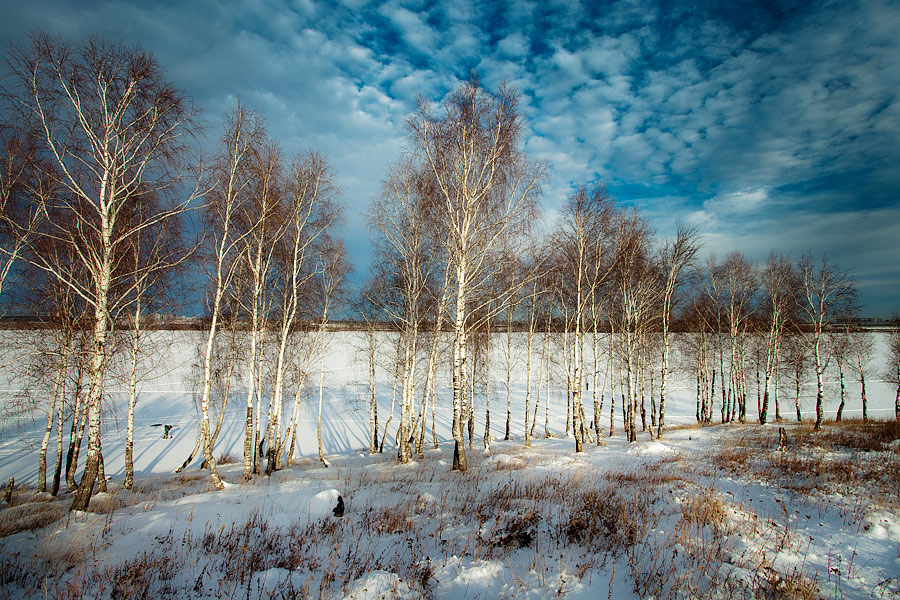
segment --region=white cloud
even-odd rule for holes
[[[404,41],[415,50],[424,54],[432,54],[435,48],[437,34],[418,14],[408,10],[396,2],[391,2],[382,6],[378,12],[390,19],[401,33]]]
[[[703,204],[704,210],[719,217],[732,218],[758,212],[768,205],[770,199],[767,189],[754,189],[719,195],[707,200]]]
[[[511,59],[520,59],[524,57],[529,50],[529,46],[528,41],[525,37],[522,32],[514,31],[498,42],[497,47],[498,53],[501,57]]]

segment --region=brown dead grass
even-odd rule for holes
[[[685,524],[689,524],[693,527],[710,527],[717,532],[724,530],[727,515],[726,504],[719,493],[709,488],[704,488],[693,494],[687,496],[681,503],[682,520]]]
[[[742,477],[750,477],[767,482],[798,494],[820,493],[838,493],[857,496],[862,494],[874,500],[876,504],[888,508],[900,506],[897,492],[900,488],[900,449],[890,449],[889,444],[900,437],[900,426],[897,422],[873,421],[866,422],[853,419],[838,423],[828,422],[817,432],[811,423],[784,425],[788,441],[785,451],[778,450],[779,428],[747,426],[730,435],[723,436],[720,449],[709,459],[715,470]],[[860,482],[864,483],[864,490],[860,489]]]
[[[27,502],[10,507],[0,511],[0,538],[9,536],[20,532],[33,530],[45,527],[64,518],[68,512],[68,503],[60,501],[52,502]]]
[[[860,419],[846,419],[840,422],[826,421],[818,432],[812,426],[806,425],[797,428],[798,442],[806,445],[830,448],[841,446],[848,449],[865,452],[875,452],[885,450],[887,445],[896,440],[900,439],[900,421],[864,421]]]

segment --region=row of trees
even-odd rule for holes
[[[243,476],[289,465],[295,451],[301,403],[318,384],[318,449],[322,461],[321,419],[328,323],[339,306],[348,311],[343,283],[349,268],[343,247],[333,232],[341,217],[334,177],[325,159],[313,151],[286,158],[259,115],[239,104],[226,117],[213,159],[202,164],[193,157],[198,128],[191,103],[165,80],[151,54],[94,40],[78,48],[39,34],[30,45],[10,54],[11,86],[4,91],[0,289],[17,264],[32,311],[46,316],[51,326],[32,349],[34,372],[46,380],[46,428],[40,456],[39,487],[47,489],[49,442],[56,428],[56,463],[50,489],[56,494],[63,478],[76,491],[73,509],[85,509],[96,484],[104,486],[101,419],[114,389],[128,383],[125,486],[133,486],[133,436],[141,357],[152,341],[145,324],[170,304],[178,280],[206,298],[208,323],[198,347],[195,384],[200,419],[196,444],[182,468],[201,455],[215,487],[221,488],[214,451],[230,398],[240,398],[244,412]],[[435,443],[434,410],[441,356],[451,356],[453,469],[466,470],[466,430],[472,447],[476,394],[485,398],[485,447],[491,444],[491,362],[495,343],[502,339],[506,349],[506,438],[512,426],[513,331],[525,335],[525,445],[531,442],[538,419],[541,380],[550,378],[551,337],[559,338],[567,391],[567,425],[580,452],[586,443],[602,443],[605,402],[612,436],[618,403],[627,439],[636,441],[639,430],[664,436],[669,377],[675,367],[691,371],[697,380],[697,419],[711,422],[719,381],[721,421],[747,420],[747,398],[756,371],[759,420],[765,423],[770,395],[779,414],[777,384],[786,364],[793,364],[798,386],[803,363],[813,365],[817,386],[817,427],[823,422],[824,372],[831,361],[865,372],[866,351],[836,324],[854,312],[856,294],[849,275],[824,259],[803,256],[797,264],[774,254],[762,268],[736,253],[700,264],[698,232],[682,226],[671,239],[658,241],[643,216],[615,203],[601,186],[578,186],[565,202],[558,221],[542,240],[536,225],[545,166],[522,153],[523,121],[515,91],[504,86],[493,94],[472,77],[436,105],[423,101],[407,121],[408,151],[391,166],[367,216],[375,237],[376,266],[353,306],[368,326],[371,451],[383,449],[391,421],[379,427],[375,387],[379,331],[389,324],[397,343],[393,365],[401,407],[395,439],[401,463],[424,450],[429,406]],[[74,482],[82,442],[88,440],[83,478]],[[532,376],[535,344],[541,344],[540,376]],[[201,227],[188,227],[187,216],[196,214]],[[451,352],[442,351],[446,332]]]
[[[267,137],[261,117],[239,105],[228,117],[219,155],[214,165],[214,185],[209,192],[203,212],[208,243],[201,245],[202,263],[210,266],[209,326],[200,358],[199,386],[201,425],[196,447],[182,468],[186,467],[200,448],[214,484],[220,489],[224,487],[217,473],[213,447],[223,420],[236,367],[243,370],[246,390],[246,421],[243,454],[244,477],[248,479],[259,470],[265,456],[267,472],[280,468],[284,457],[289,463],[295,447],[301,394],[316,346],[322,356],[327,325],[335,299],[348,268],[343,245],[331,235],[340,213],[330,168],[322,157],[314,152],[302,153],[286,163],[276,143]],[[214,394],[217,398],[218,422],[214,431],[209,427]],[[292,405],[289,419],[284,423],[284,406]],[[263,399],[264,382],[269,382],[267,403]],[[309,331],[308,323],[319,321],[313,332]],[[292,399],[285,399],[289,389],[295,390]]]
[[[104,375],[112,357],[114,323],[130,323],[135,347],[139,346],[140,314],[152,305],[149,296],[162,286],[162,278],[186,258],[179,234],[179,220],[201,191],[184,185],[192,172],[187,143],[196,131],[193,106],[164,79],[153,57],[138,50],[114,46],[95,40],[78,49],[43,35],[36,35],[29,47],[14,49],[10,56],[10,88],[4,90],[3,138],[5,154],[3,238],[6,276],[11,260],[21,257],[39,273],[32,278],[45,308],[63,326],[52,351],[56,366],[50,414],[57,413],[58,437],[62,435],[63,403],[68,394],[64,384],[71,366],[80,373],[78,394],[70,405],[72,440],[69,448],[77,448],[86,425],[88,443],[85,468],[72,508],[85,509],[102,469],[101,440],[101,406],[104,395]],[[77,337],[86,351],[78,359],[72,358]],[[53,487],[59,487],[60,444]],[[71,473],[77,457],[73,456],[66,468]]]
[[[843,379],[844,366],[851,363],[862,380],[871,354],[869,339],[836,326],[857,314],[857,294],[851,275],[823,257],[805,255],[795,263],[774,253],[763,267],[750,263],[739,251],[698,265],[699,240],[696,230],[680,226],[672,239],[657,241],[646,221],[635,211],[616,205],[602,186],[580,186],[569,196],[547,242],[540,242],[532,226],[544,166],[530,161],[518,149],[519,116],[512,91],[487,92],[474,77],[445,99],[439,108],[424,103],[407,122],[409,152],[389,169],[382,194],[374,202],[368,218],[377,237],[378,266],[363,294],[369,312],[393,322],[403,348],[397,375],[401,390],[399,444],[401,461],[409,460],[415,441],[421,453],[426,406],[433,398],[437,337],[423,338],[422,331],[441,331],[446,322],[453,332],[453,407],[454,469],[465,470],[464,425],[472,426],[472,401],[479,355],[489,361],[492,332],[504,324],[509,335],[515,323],[527,331],[525,421],[526,445],[530,434],[531,347],[540,323],[563,332],[570,424],[578,452],[589,437],[601,442],[600,416],[604,390],[619,390],[627,438],[637,439],[637,415],[651,436],[663,436],[674,328],[684,331],[680,357],[692,356],[698,391],[698,419],[711,422],[717,375],[722,393],[721,420],[746,422],[751,373],[758,374],[758,420],[765,424],[777,369],[791,359],[797,366],[809,361],[816,379],[816,429],[824,422],[825,370],[834,358]],[[585,393],[593,383],[593,432],[589,432]],[[490,393],[486,395],[484,445],[490,446]],[[646,392],[650,390],[650,428],[646,423]],[[585,345],[589,340],[592,360],[585,360]],[[416,369],[419,354],[427,367]],[[423,392],[416,410],[417,389]],[[584,372],[589,361],[594,372]]]
[[[53,427],[57,432],[57,458],[50,491],[57,493],[64,467],[68,486],[76,489],[73,510],[86,508],[97,482],[104,489],[101,417],[113,389],[128,381],[125,487],[133,486],[133,436],[140,358],[147,349],[146,321],[172,303],[172,292],[179,277],[207,290],[210,325],[200,352],[197,383],[201,417],[196,451],[201,450],[215,486],[222,488],[212,450],[224,414],[232,375],[242,370],[246,387],[245,476],[259,471],[263,456],[268,456],[267,470],[277,468],[295,446],[298,393],[294,393],[292,418],[282,419],[286,389],[300,389],[309,371],[313,345],[323,346],[326,325],[348,266],[342,245],[332,234],[341,213],[331,170],[323,157],[311,151],[286,160],[259,116],[239,105],[227,116],[216,156],[207,165],[197,161],[195,108],[164,78],[153,56],[143,51],[93,40],[78,48],[39,33],[26,48],[14,49],[10,56],[10,87],[4,90],[2,202],[2,283],[20,264],[18,299],[52,326],[30,349],[32,372],[50,378],[47,425],[40,456],[39,487],[47,490],[47,453]],[[84,473],[76,487],[75,472],[85,435],[87,440]],[[190,240],[188,216],[199,212],[202,229]],[[237,335],[250,335],[250,352],[235,352]],[[274,398],[262,405],[263,380],[273,380]],[[219,411],[217,427],[210,428],[211,404]],[[68,428],[70,445],[63,459],[63,434]]]

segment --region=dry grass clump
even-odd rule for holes
[[[755,455],[758,454],[758,448],[759,442],[745,437],[738,438],[728,438],[723,440],[724,446],[712,456],[712,464],[716,469],[731,473],[744,472]]]
[[[217,465],[228,465],[241,463],[242,459],[235,454],[231,452],[223,452],[217,460]]]
[[[508,453],[496,454],[492,456],[493,460],[488,465],[488,470],[495,472],[502,473],[522,470],[529,466],[527,462],[521,458],[512,455]]]
[[[562,520],[566,540],[592,550],[605,552],[615,556],[626,550],[643,538],[647,531],[658,524],[661,514],[660,502],[661,492],[657,485],[650,480],[640,480],[635,473],[621,473],[613,476],[607,481],[595,487],[574,493],[571,503],[563,507],[568,513]]]
[[[632,470],[616,472],[609,475],[610,480],[621,486],[637,485],[655,487],[677,484],[687,481],[682,470],[682,457],[676,453],[670,453],[651,461],[642,464],[639,470]]]
[[[151,552],[143,552],[132,560],[128,560],[117,566],[108,568],[100,575],[100,587],[110,589],[110,597],[115,600],[146,600],[158,598],[174,598],[181,594],[172,583],[180,570],[179,566],[172,557]]]
[[[45,527],[65,517],[68,511],[68,504],[60,501],[40,501],[36,502],[26,502],[0,510],[0,538],[5,537],[24,531],[28,531]]]
[[[775,600],[817,600],[821,597],[818,584],[815,580],[808,577],[800,570],[796,568],[786,573],[774,569],[770,564],[764,563],[756,570],[751,583],[755,598]]]
[[[787,425],[786,430],[791,445],[822,448],[830,451],[839,447],[849,450],[865,452],[877,452],[886,450],[891,442],[900,439],[900,421],[865,420],[853,418],[843,420],[839,422],[831,420],[825,421],[820,429],[816,430],[813,423],[809,422]],[[757,437],[771,438],[772,433],[767,432],[758,432]]]
[[[408,506],[395,506],[387,508],[370,508],[365,511],[363,518],[363,522],[368,530],[374,533],[383,534],[398,534],[411,532],[415,522],[409,512]]]
[[[780,452],[772,459],[771,464],[773,475],[785,489],[789,489],[800,492],[804,492],[810,489],[825,489],[842,484],[850,483],[856,476],[858,469],[863,465],[846,456],[834,456],[821,448],[802,446],[791,452]]]
[[[726,504],[720,494],[709,488],[703,488],[696,493],[688,496],[681,502],[681,511],[682,515],[680,524],[689,525],[691,529],[703,527],[711,527],[717,534],[724,530],[727,513]]]
[[[666,424],[665,430],[669,432],[673,431],[694,430],[698,430],[703,429],[709,427],[709,424],[694,421],[686,423]]]

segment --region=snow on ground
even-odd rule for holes
[[[201,472],[148,478],[137,492],[126,492],[113,483],[109,493],[94,498],[90,512],[66,515],[66,501],[34,502],[30,507],[59,505],[58,520],[44,527],[19,531],[0,540],[0,596],[14,598],[62,597],[331,598],[508,598],[781,597],[888,598],[900,596],[900,505],[896,493],[900,475],[900,454],[888,448],[854,453],[828,441],[829,451],[819,452],[805,426],[787,425],[790,447],[785,453],[777,451],[777,428],[748,425],[674,430],[661,441],[628,445],[620,434],[575,456],[568,439],[539,439],[529,449],[514,441],[495,443],[491,455],[473,452],[467,473],[449,472],[453,446],[445,444],[401,469],[390,456],[355,453],[333,456],[330,469],[310,458],[272,475],[243,483],[239,466],[225,466],[226,491],[214,492]],[[822,477],[817,482],[804,482],[804,467],[822,469],[831,460],[843,466],[842,452],[855,458],[863,480]],[[344,517],[331,515],[339,493],[345,504]],[[9,526],[3,514],[29,507],[23,504],[0,511],[0,527]],[[805,466],[792,463],[812,457],[820,461]]]
[[[778,452],[778,426],[723,426],[670,430],[662,440],[627,444],[621,433],[577,455],[565,432],[565,387],[554,382],[548,429],[557,437],[543,439],[543,408],[531,449],[523,447],[521,417],[514,417],[511,441],[502,441],[506,407],[505,372],[498,357],[492,390],[492,444],[490,452],[481,452],[484,400],[479,397],[477,436],[466,473],[452,472],[446,387],[438,403],[438,449],[431,446],[409,465],[398,466],[389,440],[383,455],[367,455],[368,421],[364,367],[355,366],[350,334],[338,334],[329,354],[324,437],[330,468],[315,460],[315,404],[307,401],[300,458],[285,470],[244,483],[239,465],[222,466],[227,490],[213,491],[204,472],[195,466],[180,474],[171,474],[193,447],[196,415],[191,392],[192,334],[180,334],[171,352],[157,357],[155,377],[144,380],[135,445],[138,480],[134,493],[121,489],[121,415],[110,406],[103,440],[110,491],[95,497],[87,513],[69,514],[70,497],[53,500],[22,490],[0,514],[0,598],[172,598],[520,598],[769,597],[900,598],[900,449],[882,424],[867,428],[858,423],[812,435],[806,425],[787,424],[789,450]],[[34,481],[42,422],[9,418],[0,438],[0,476]],[[693,419],[692,386],[676,380],[669,403],[668,423],[689,424]],[[242,408],[237,401],[216,451],[240,456]],[[871,415],[892,407],[892,391],[884,384],[869,384]],[[390,412],[391,386],[382,380],[378,392],[382,428]],[[512,414],[524,412],[523,386],[512,387]],[[154,423],[175,424],[174,439],[164,441]],[[18,394],[20,380],[5,370],[2,385]],[[345,503],[344,517],[332,516],[339,494]]]
[[[185,460],[195,445],[198,423],[195,365],[202,332],[164,332],[152,332],[148,343],[153,349],[143,360],[135,420],[134,451],[135,473],[139,476],[172,472]],[[341,454],[369,447],[368,366],[360,349],[365,345],[360,333],[338,332],[333,335],[327,348],[322,433],[325,454]],[[46,392],[24,376],[21,364],[10,363],[7,354],[0,375],[0,482],[12,477],[21,482],[36,483],[40,445],[46,423]],[[566,383],[558,349],[550,349],[555,361],[551,370],[549,419],[545,413],[547,392],[546,374],[539,369],[541,336],[537,336],[533,350],[531,408],[537,399],[541,403],[535,432],[542,433],[546,419],[550,434],[566,435]],[[126,385],[114,382],[108,388],[105,404],[103,448],[107,477],[124,478],[124,454]],[[505,337],[498,334],[492,359],[491,406],[491,438],[504,438],[507,399]],[[216,455],[241,456],[247,395],[238,385],[232,391],[222,431],[216,445]],[[883,336],[878,342],[867,387],[870,417],[892,418],[894,390],[879,378],[888,349]],[[524,334],[514,334],[511,395],[512,437],[521,440],[524,434],[525,365]],[[695,384],[676,370],[669,385],[666,422],[670,425],[695,423]],[[298,455],[317,455],[317,372],[310,375],[300,414]],[[435,417],[438,441],[449,441],[452,416],[448,360],[440,362]],[[382,429],[391,413],[393,384],[382,364],[377,368],[379,423]],[[860,417],[859,388],[847,374],[847,417]],[[806,416],[813,415],[815,398],[814,377],[801,390],[801,406]],[[41,334],[37,332],[0,331],[0,347],[13,348],[24,345],[18,337]],[[837,407],[837,373],[829,373],[826,416],[834,417]],[[475,399],[476,436],[484,437],[485,397],[481,389]],[[788,383],[780,391],[783,417],[793,415],[793,391]],[[381,363],[389,363],[390,342],[385,335],[381,342]],[[392,443],[399,417],[398,401],[389,433]],[[604,391],[603,423],[608,422],[609,389]],[[171,439],[163,439],[164,424],[174,425]],[[25,404],[36,408],[29,412],[9,408]],[[748,419],[756,418],[755,407],[748,405]],[[589,421],[592,417],[590,402],[586,406]],[[50,454],[56,449],[53,431]],[[433,438],[429,418],[427,438]],[[621,406],[616,405],[617,419],[621,418]],[[769,420],[774,418],[774,405],[770,407]],[[292,403],[285,401],[286,416]],[[593,389],[585,392],[590,400]],[[589,362],[585,372],[592,372]]]

